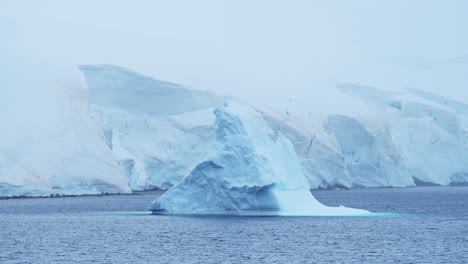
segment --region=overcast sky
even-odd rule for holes
[[[197,88],[241,97],[248,100],[273,101],[290,97],[303,103],[333,102],[336,97],[333,84],[347,82],[397,90],[412,87],[434,92],[468,102],[468,1],[410,1],[406,0],[378,1],[343,0],[315,1],[146,1],[95,1],[91,0],[69,1],[43,1],[2,0],[0,4],[0,57],[3,68],[24,67],[43,71],[73,83],[81,77],[75,65],[109,63],[123,66],[159,79],[180,83]]]

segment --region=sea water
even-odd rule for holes
[[[412,263],[468,263],[468,187],[418,187],[399,189],[359,189],[336,191],[311,191],[319,201],[330,206],[344,206],[367,209],[374,212],[389,213],[372,217],[253,217],[181,216],[151,215],[146,207],[163,192],[145,192],[129,195],[23,199],[0,200],[0,263],[224,263],[393,263],[397,262]]]

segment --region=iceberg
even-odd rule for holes
[[[310,192],[310,186],[293,146],[290,141],[283,136],[281,132],[272,130],[264,120],[261,114],[249,106],[235,101],[230,101],[214,109],[216,141],[213,149],[187,176],[151,204],[150,209],[156,214],[196,214],[261,215],[315,215],[319,216],[340,215],[358,215],[369,214],[369,211],[342,207],[327,207],[316,200]]]

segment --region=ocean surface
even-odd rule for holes
[[[0,200],[0,263],[289,263],[468,263],[468,187],[419,187],[399,189],[357,189],[342,191],[312,191],[316,198],[324,204],[335,206],[342,205],[370,210],[374,212],[397,213],[402,215],[390,217],[219,217],[209,216],[201,217],[150,215],[145,208],[163,192],[146,192],[130,195]]]

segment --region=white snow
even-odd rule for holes
[[[124,109],[129,112],[140,114],[147,114],[155,116],[160,115],[174,115],[196,110],[212,107],[221,102],[219,97],[211,93],[187,88],[180,85],[153,79],[119,66],[109,65],[83,65],[79,67],[86,79],[89,89],[89,98],[91,103],[95,105],[107,108],[115,108]]]
[[[2,77],[5,89],[0,100],[0,116],[3,128],[0,140],[0,196],[66,194],[126,193],[131,190],[142,190],[154,188],[167,189],[178,183],[212,151],[216,143],[214,109],[224,101],[223,97],[208,92],[190,89],[183,86],[150,78],[118,66],[107,65],[79,66],[89,87],[86,91],[78,81],[65,84],[49,81],[57,78],[52,71],[40,71],[32,66],[12,67]],[[413,186],[419,184],[457,185],[468,183],[468,106],[462,103],[415,89],[404,92],[389,92],[371,87],[339,83],[338,88],[352,107],[359,106],[360,111],[346,111],[341,107],[318,114],[307,108],[301,108],[288,98],[281,107],[252,106],[272,133],[286,137],[292,144],[310,188],[395,187]],[[29,78],[21,78],[24,73]]]
[[[53,194],[71,195],[111,193],[131,193],[128,182],[124,173],[99,133],[102,124],[99,119],[90,109],[83,89],[76,87],[68,87],[64,88],[57,84],[49,82],[43,76],[29,75],[25,78],[20,74],[25,72],[18,70],[15,74],[8,76],[9,82],[3,84],[6,90],[2,90],[0,117],[2,121],[2,129],[0,139],[0,196],[41,196]]]
[[[379,108],[380,122],[370,121],[377,130],[385,131],[386,136],[376,141],[389,146],[389,150],[394,149],[392,156],[398,159],[395,169],[404,175],[409,174],[418,184],[431,184],[446,185],[467,182],[468,168],[468,162],[466,158],[468,154],[466,119],[467,120],[468,107],[461,103],[446,99],[440,96],[430,94],[415,90],[411,90],[407,93],[392,93],[367,87],[361,87],[354,85],[345,85],[341,87],[344,92],[362,99],[365,104]],[[378,147],[379,152],[386,148]],[[383,159],[377,158],[378,163]]]
[[[282,112],[272,109],[263,110],[262,114],[265,120],[271,129],[281,131],[282,134],[292,142],[297,154],[301,161],[310,184],[311,188],[332,188],[339,187],[352,188],[352,183],[344,163],[344,158],[340,151],[339,146],[335,139],[325,132],[321,126],[321,122],[316,120],[312,120],[310,116],[304,117],[301,112],[293,107],[285,107]]]
[[[214,143],[214,118],[212,114],[213,107],[222,102],[222,98],[207,92],[189,89],[179,85],[152,79],[121,67],[109,65],[103,65],[91,66],[79,66],[86,78],[89,88],[90,102],[101,115],[106,124],[107,142],[113,153],[123,168],[130,181],[130,185],[133,190],[143,190],[155,188],[162,189],[168,189],[179,181],[192,170],[195,165],[208,153]]]
[[[263,119],[262,115],[249,106],[235,101],[230,101],[215,109],[216,121],[216,143],[213,150],[196,166],[190,174],[155,201],[149,208],[156,213],[181,214],[216,214],[267,215],[357,215],[368,214],[368,211],[341,207],[334,208],[322,205],[310,194],[310,187],[300,162],[290,141],[283,136],[280,132],[271,130]]]
[[[414,186],[417,182],[448,185],[466,182],[467,172],[464,159],[467,133],[468,108],[462,104],[419,91],[404,92],[389,92],[370,87],[348,84],[339,84],[338,88],[353,105],[360,105],[360,114],[338,110],[317,115],[299,107],[289,99],[282,107],[272,108],[255,106],[271,129],[280,132],[291,141],[303,167],[311,188],[392,187]],[[167,189],[178,182],[193,169],[211,149],[214,143],[214,120],[211,114],[213,108],[221,102],[222,98],[213,94],[189,89],[175,84],[154,80],[120,67],[105,65],[81,67],[88,81],[92,103],[102,115],[107,126],[108,144],[128,175],[132,189],[137,190],[154,188]],[[145,107],[135,108],[126,95],[134,90],[132,100],[143,100]],[[160,96],[175,104],[167,111],[159,105]],[[439,148],[433,144],[440,138],[448,143]],[[147,103],[147,97],[151,98],[153,104]],[[195,102],[206,102],[202,106]]]

